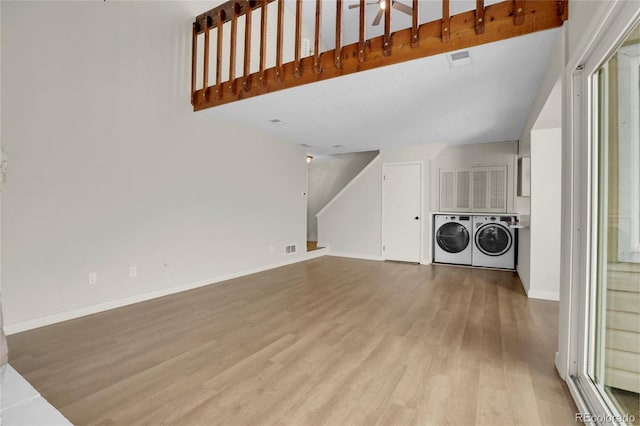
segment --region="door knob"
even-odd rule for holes
[[[416,215],[415,220],[419,220],[419,217],[417,216]]]

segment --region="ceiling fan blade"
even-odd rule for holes
[[[358,4],[352,4],[348,6],[349,9],[353,9],[361,7],[360,6],[359,2]],[[372,1],[374,2],[368,2],[364,4],[366,5],[378,5],[379,3],[379,1]]]
[[[392,7],[406,14],[411,15],[413,14],[413,8],[405,5],[396,0],[395,0],[393,1],[392,2]]]
[[[379,25],[384,14],[384,10],[382,9],[380,9],[374,20],[372,24],[372,26],[375,26]]]

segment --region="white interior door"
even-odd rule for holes
[[[383,166],[383,255],[385,259],[410,262],[420,262],[420,257],[422,213],[421,209],[421,194],[422,190],[421,175],[421,164],[391,164]]]

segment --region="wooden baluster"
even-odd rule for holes
[[[514,25],[521,25],[524,23],[525,15],[524,10],[525,12],[525,1],[523,0],[514,0],[514,14]]]
[[[222,15],[224,13],[220,9],[217,14],[216,25],[218,37],[216,48],[216,85],[215,96],[217,100],[222,95],[222,91],[220,85],[222,82],[222,26],[224,22]]]
[[[323,72],[320,66],[320,51],[320,38],[321,16],[322,0],[316,0],[315,29],[314,52],[314,72],[317,73]]]
[[[385,2],[384,16],[385,24],[383,40],[383,47],[385,56],[389,56],[391,53],[391,44],[390,40],[391,26],[391,10],[392,0],[381,0]]]
[[[558,3],[558,16],[560,16],[562,20],[562,21],[566,21],[568,18],[568,0],[559,0]]]
[[[235,1],[232,5],[231,32],[230,37],[230,56],[229,79],[230,84],[229,89],[232,94],[236,94],[236,83],[235,79],[236,59],[237,35],[237,19],[239,10],[239,6]]]
[[[208,87],[209,65],[210,36],[209,31],[209,18],[208,16],[204,18],[205,25],[204,28],[204,44],[203,83],[203,93],[202,91],[204,101],[208,101]]]
[[[282,65],[283,43],[284,16],[284,0],[278,0],[278,11],[277,28],[276,67],[276,81],[282,81]]]
[[[419,43],[419,34],[418,19],[419,15],[418,4],[418,0],[413,0],[412,15],[412,35],[411,44],[412,48],[418,47]]]
[[[441,28],[442,28],[441,33],[441,38],[443,43],[449,42],[450,38],[451,29],[450,28],[450,19],[449,4],[449,0],[443,0],[443,12]]]
[[[192,26],[192,55],[191,90],[191,102],[193,106],[195,103],[196,79],[197,71],[196,72],[197,64],[197,24],[195,21]]]
[[[246,92],[250,90],[250,68],[251,34],[251,23],[252,11],[251,6],[249,0],[245,0],[245,28],[244,51],[244,57],[243,80],[243,88]]]
[[[475,30],[477,35],[484,34],[485,30],[485,19],[484,0],[476,0],[475,25]]]
[[[364,62],[366,58],[365,56],[366,26],[366,14],[365,16],[366,0],[360,0],[359,21],[359,37],[358,54],[358,58],[359,62]]]
[[[296,11],[295,34],[294,74],[295,78],[300,78],[302,74],[301,59],[301,46],[302,24],[302,0],[296,0]]]
[[[260,84],[263,86],[265,85],[265,78],[264,78],[266,63],[266,53],[267,31],[267,12],[268,0],[262,0],[261,11],[261,29],[260,52],[259,77]]]
[[[219,10],[217,14],[217,37],[216,60],[216,85],[215,94],[216,98],[220,98],[222,96],[223,92],[221,85],[222,71],[222,59],[223,37],[223,22],[224,24],[223,10]]]
[[[337,69],[342,67],[341,57],[342,43],[341,39],[342,33],[342,0],[336,0],[336,26],[335,49],[335,53],[334,62]]]

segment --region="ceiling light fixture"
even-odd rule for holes
[[[287,123],[279,119],[270,119],[272,120],[268,120],[273,124],[279,126],[286,125]]]
[[[307,155],[306,160],[307,164],[310,164],[313,160],[313,156],[309,155]]]

